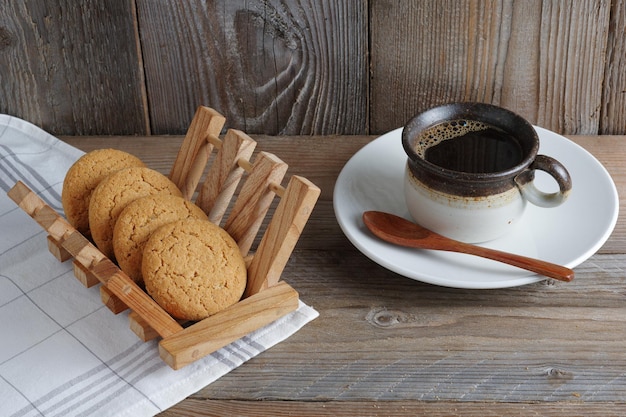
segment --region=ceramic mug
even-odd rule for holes
[[[430,109],[414,117],[402,130],[402,143],[408,158],[405,172],[404,189],[406,204],[413,219],[421,225],[447,237],[470,243],[476,243],[496,239],[511,231],[522,216],[528,201],[540,207],[554,207],[563,203],[570,193],[572,186],[570,175],[564,166],[553,158],[538,154],[539,138],[533,126],[522,117],[504,108],[482,103],[452,103]],[[559,191],[548,193],[540,190],[534,185],[535,170],[546,171],[558,184]]]

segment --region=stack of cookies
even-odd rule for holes
[[[67,172],[62,189],[62,204],[68,222],[86,237],[91,238],[100,251],[110,259],[117,262],[121,270],[140,285],[144,285],[149,295],[175,318],[185,320],[201,320],[239,301],[245,289],[247,277],[246,266],[237,244],[225,230],[210,222],[204,212],[192,202],[185,200],[176,185],[164,175],[145,166],[142,161],[130,154],[115,149],[103,149],[84,154]]]

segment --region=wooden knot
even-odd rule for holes
[[[14,41],[14,36],[4,27],[0,27],[0,50],[4,50],[8,48],[13,45]]]
[[[374,309],[369,312],[366,319],[369,323],[377,327],[382,328],[390,328],[395,326],[399,324],[406,323],[414,320],[411,315],[401,311],[395,310],[388,310],[385,308],[380,308],[378,309]]]
[[[545,375],[548,381],[552,384],[562,384],[568,381],[572,381],[574,377],[572,373],[561,369],[555,368],[550,368],[545,370]]]
[[[542,281],[541,280],[541,285],[552,288],[554,288],[558,287],[558,283],[556,280],[548,278]]]

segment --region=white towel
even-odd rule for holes
[[[290,336],[319,315],[314,309],[301,302],[298,310],[259,330],[180,370],[174,371],[159,358],[156,341],[143,343],[130,331],[127,313],[115,315],[102,305],[98,287],[87,289],[73,277],[71,262],[60,263],[47,251],[46,232],[9,199],[6,193],[19,179],[62,214],[60,199],[63,178],[68,168],[82,153],[35,126],[15,117],[0,114],[0,255],[0,416],[147,416],[156,414],[172,406],[267,349]]]

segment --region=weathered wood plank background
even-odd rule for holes
[[[515,110],[534,123],[564,134],[626,134],[626,12],[620,0],[343,0],[91,0],[23,1],[0,0],[0,111],[29,120],[56,135],[184,134],[198,104],[214,107],[227,117],[227,126],[253,133],[280,135],[379,134],[403,125],[415,113],[442,102],[465,100],[490,102]]]

